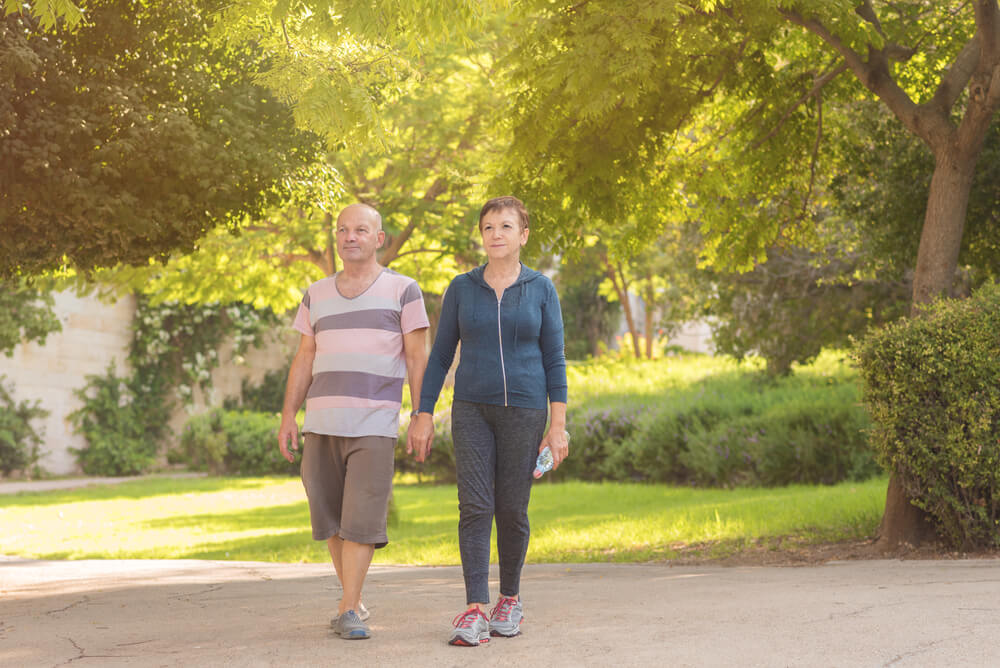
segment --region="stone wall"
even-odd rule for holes
[[[113,361],[120,375],[124,375],[132,335],[131,325],[136,309],[135,299],[130,296],[109,304],[95,298],[63,292],[55,294],[54,309],[64,329],[48,337],[43,347],[34,342],[18,344],[10,357],[0,356],[0,375],[4,375],[8,386],[13,383],[13,395],[18,400],[39,400],[43,408],[49,411],[48,417],[33,424],[42,431],[45,442],[40,466],[49,473],[60,475],[80,473],[72,449],[86,446],[83,438],[74,433],[67,416],[81,405],[73,391],[85,386],[87,375],[102,374]],[[198,395],[193,408],[176,410],[169,425],[177,432],[191,413],[202,411],[209,404],[218,404],[227,396],[238,395],[244,377],[256,384],[268,370],[284,367],[293,352],[299,336],[289,327],[277,333],[263,348],[248,351],[241,362],[232,360],[230,345],[220,351],[221,366],[213,372],[213,391],[208,398]]]

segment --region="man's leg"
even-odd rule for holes
[[[343,590],[341,602],[339,607],[338,614],[342,614],[348,610],[353,610],[360,614],[360,604],[362,587],[374,553],[374,545],[357,543],[352,541],[335,538],[341,542],[341,566],[337,569]]]

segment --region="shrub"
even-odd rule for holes
[[[217,474],[256,475],[279,474],[298,475],[299,462],[291,463],[282,457],[277,446],[277,429],[281,419],[274,413],[243,411],[229,411],[217,409],[208,413],[193,417],[186,423],[182,433],[179,453],[175,452],[174,457],[189,464],[193,468],[210,471]]]
[[[86,439],[87,447],[73,450],[85,474],[120,476],[138,474],[146,471],[154,464],[159,442],[168,431],[169,405],[160,399],[162,393],[138,387],[134,377],[127,379],[117,377],[113,362],[103,375],[87,376],[87,385],[73,393],[82,401],[83,405],[68,416],[76,431]]]
[[[757,373],[725,371],[696,380],[683,387],[664,387],[650,396],[640,396],[594,411],[585,407],[572,410],[570,416],[571,454],[558,472],[587,479],[631,480],[708,486],[781,485],[796,483],[834,483],[845,479],[862,480],[880,472],[866,438],[867,416],[859,404],[854,372],[825,356],[815,365],[799,369],[795,375],[774,380]]]
[[[41,408],[38,401],[31,402],[27,400],[17,402],[12,395],[13,386],[6,387],[2,381],[6,376],[0,376],[0,472],[7,476],[15,471],[19,471],[36,475],[40,472],[38,466],[42,441],[41,435],[31,425],[32,420],[45,417],[50,413]]]
[[[236,398],[227,398],[223,403],[223,407],[227,410],[242,410],[268,413],[282,411],[286,382],[289,370],[287,367],[283,369],[268,371],[263,377],[259,384],[252,384],[246,379],[242,379],[240,396]]]
[[[857,346],[856,353],[862,372],[864,398],[873,422],[871,439],[881,461],[896,472],[908,496],[934,519],[944,540],[960,549],[1000,546],[1000,323],[1000,286],[991,283],[978,290],[967,300],[941,300],[925,308],[920,317],[906,319],[869,334]]]

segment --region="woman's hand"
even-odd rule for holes
[[[561,426],[556,427],[552,427],[547,431],[540,444],[539,449],[539,454],[545,447],[549,447],[553,456],[553,470],[558,468],[561,462],[568,456],[569,450],[569,433]]]

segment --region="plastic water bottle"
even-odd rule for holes
[[[544,473],[552,469],[554,461],[550,448],[547,445],[539,454],[536,461],[536,466],[533,473],[533,477],[536,479],[541,478]]]
[[[554,460],[550,449],[547,445],[539,454],[536,460],[536,466],[533,473],[533,477],[536,479],[541,478],[544,473],[551,470],[554,464]],[[568,432],[564,432],[568,442],[570,437]]]

